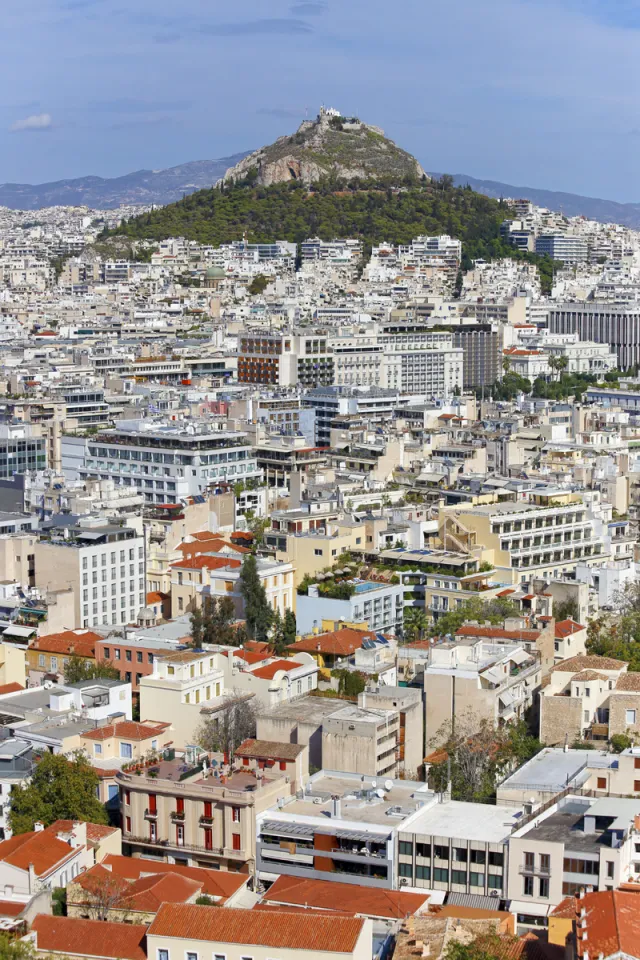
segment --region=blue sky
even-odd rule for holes
[[[88,174],[114,176],[144,167],[157,169],[191,160],[219,157],[256,147],[294,129],[307,110],[313,116],[322,102],[379,125],[429,169],[640,202],[640,0],[313,0],[133,0],[4,0],[0,84],[0,181],[38,182]]]

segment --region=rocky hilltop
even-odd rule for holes
[[[289,181],[299,181],[308,185],[330,175],[345,180],[385,177],[399,182],[407,178],[414,180],[428,177],[416,159],[385,136],[381,128],[364,123],[356,118],[343,117],[338,110],[322,108],[314,121],[304,121],[293,135],[280,137],[272,144],[255,151],[227,170],[219,183],[247,181],[266,186]]]

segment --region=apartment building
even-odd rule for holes
[[[276,767],[255,771],[241,767],[224,773],[208,768],[206,754],[192,746],[186,753],[177,752],[173,759],[163,759],[137,774],[121,771],[115,777],[120,789],[120,809],[124,851],[133,856],[149,856],[187,866],[197,866],[251,872],[256,856],[256,815],[295,794],[296,783]]]
[[[428,651],[422,678],[426,700],[425,729],[426,742],[444,741],[458,721],[463,722],[464,715],[473,716],[474,722],[485,720],[497,726],[524,716],[525,711],[532,706],[535,694],[540,686],[542,669],[539,654],[527,652],[522,644],[456,637],[456,641],[449,641],[432,646]]]
[[[200,651],[182,650],[154,657],[153,672],[139,679],[140,715],[143,721],[148,718],[171,717],[175,742],[179,748],[194,743],[196,731],[204,719],[203,709],[205,705],[221,700],[225,689],[224,671],[218,654]]]
[[[404,613],[404,586],[400,584],[387,584],[374,581],[347,582],[344,590],[340,590],[342,583],[336,584],[336,589],[322,592],[317,585],[309,585],[307,594],[297,593],[296,613],[298,629],[301,634],[311,634],[314,629],[322,625],[323,620],[363,625],[361,629],[393,634],[402,632]]]
[[[549,329],[552,334],[577,333],[580,340],[592,341],[608,344],[617,353],[617,366],[623,370],[640,363],[640,307],[636,302],[628,303],[620,302],[594,301],[554,303],[549,312]]]
[[[26,660],[30,686],[38,686],[47,679],[62,680],[67,666],[71,658],[77,658],[89,664],[96,664],[96,645],[102,639],[101,635],[85,629],[78,629],[55,634],[49,634],[32,639],[26,651]]]
[[[307,781],[302,796],[293,794],[283,803],[262,811],[257,818],[257,854],[256,865],[259,878],[272,879],[279,875],[345,883],[390,890],[398,888],[397,861],[397,839],[404,822],[434,796],[424,783],[388,779],[381,782],[371,776],[321,770]]]
[[[265,331],[243,331],[238,338],[238,379],[240,383],[266,384],[283,387],[299,384],[309,388],[334,383],[334,360],[328,342],[326,331],[309,334],[284,334]]]
[[[502,375],[502,354],[503,338],[498,324],[476,323],[457,325],[452,332],[452,340],[453,346],[463,351],[463,389],[469,389],[490,385],[498,381]]]
[[[221,660],[225,674],[225,687],[237,693],[249,693],[254,695],[261,704],[272,705],[293,700],[307,695],[317,688],[318,666],[314,658],[309,653],[299,652],[296,658],[281,658],[273,655],[268,650],[261,654],[241,649],[230,649],[222,654]]]
[[[535,252],[540,255],[546,255],[555,260],[570,264],[585,262],[588,258],[588,245],[585,238],[565,234],[543,234],[535,238]]]
[[[0,479],[10,479],[16,474],[22,474],[46,468],[47,462],[46,439],[40,427],[25,423],[0,423]]]
[[[74,606],[74,627],[86,628],[101,625],[118,625],[134,622],[146,601],[146,575],[144,557],[144,538],[132,527],[98,518],[84,518],[76,524],[72,521],[63,526],[52,522],[46,525],[40,539],[34,546],[36,587],[48,591],[73,588]]]
[[[628,879],[637,879],[640,872],[640,843],[636,822],[638,801],[633,799],[606,797],[594,799],[569,793],[543,811],[530,815],[511,835],[509,842],[508,889],[512,910],[517,913],[519,922],[536,924],[566,897],[577,895],[588,886],[596,890],[612,890]]]
[[[151,418],[118,421],[116,429],[104,432],[95,438],[64,437],[62,443],[62,458],[64,471],[69,477],[84,479],[95,477],[114,480],[116,485],[135,488],[144,493],[146,503],[175,504],[188,497],[204,495],[209,487],[220,483],[259,478],[260,473],[250,444],[243,433],[219,429],[217,423],[204,421],[172,421]]]
[[[640,677],[633,673],[628,673],[628,663],[610,658],[591,655],[579,655],[559,663],[551,671],[549,684],[540,692],[540,738],[546,743],[555,744],[585,739],[606,741],[614,734],[629,734],[634,737],[640,730]]]
[[[431,797],[428,802],[398,827],[397,844],[397,869],[399,885],[460,894],[494,897],[498,900],[507,896],[510,833],[521,817],[521,811],[513,807],[478,804]]]
[[[312,388],[305,395],[303,404],[314,409],[316,416],[316,441],[319,446],[329,446],[331,426],[336,417],[347,415],[357,415],[367,419],[368,423],[374,425],[393,418],[399,401],[399,390],[384,389],[380,387],[362,387],[341,385]]]
[[[12,791],[17,787],[24,786],[29,782],[34,767],[33,750],[31,744],[18,738],[9,737],[1,741],[0,750],[0,840],[11,838],[13,834],[10,822],[11,798]]]
[[[241,561],[230,556],[201,554],[189,556],[170,565],[171,575],[171,610],[174,617],[202,606],[205,596],[233,599],[237,618],[243,618],[244,602],[241,590]],[[258,558],[258,571],[270,606],[284,615],[287,609],[295,609],[292,564],[264,558]]]
[[[396,778],[398,774],[398,745],[400,730],[399,711],[349,705],[338,710],[324,720],[322,734],[322,749],[323,763],[326,769],[346,771],[376,777]]]
[[[80,736],[80,749],[84,752],[99,778],[98,797],[106,805],[109,812],[117,815],[119,811],[119,787],[114,778],[119,769],[126,769],[131,765],[147,763],[151,756],[159,759],[165,749],[173,746],[173,735],[170,723],[147,721],[142,723],[125,720],[115,720],[87,731]]]
[[[578,562],[596,564],[602,561],[604,553],[601,538],[595,537],[585,506],[580,495],[558,491],[537,495],[528,501],[511,501],[447,508],[444,512],[445,517],[452,515],[459,528],[458,533],[471,538],[474,544],[481,544],[484,550],[483,557],[494,565],[506,578],[511,577],[514,582],[526,582],[533,577],[557,578],[573,572]]]
[[[129,637],[123,638],[114,635],[106,638],[99,637],[95,644],[95,655],[97,663],[105,663],[118,671],[122,680],[131,684],[133,694],[138,696],[140,689],[140,682],[143,677],[153,674],[155,658],[184,648],[184,643],[177,641],[158,640]]]

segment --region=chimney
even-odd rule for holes
[[[340,796],[336,795],[332,795],[333,807],[333,817],[340,819],[341,815],[341,801]]]
[[[41,821],[38,821],[34,822],[34,831],[37,832],[41,832],[45,830],[44,825]]]
[[[36,879],[37,881],[35,870],[33,863],[29,863],[28,868],[28,890],[30,894],[36,893]]]

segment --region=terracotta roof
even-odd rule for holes
[[[270,680],[274,678],[277,673],[281,671],[288,672],[304,665],[294,660],[279,659],[255,670],[251,671],[251,675],[258,678]]]
[[[182,903],[191,900],[202,891],[203,882],[182,875],[169,870],[132,880],[115,874],[99,864],[90,870],[78,876],[75,882],[88,895],[77,897],[72,894],[69,898],[71,903],[91,903],[92,894],[100,897],[101,891],[105,892],[115,909],[152,913],[156,913],[163,902]]]
[[[14,918],[19,916],[27,906],[27,903],[23,903],[15,901],[0,900],[0,917],[9,917]]]
[[[636,892],[615,890],[584,894],[577,904],[581,910],[585,910],[579,937],[576,942],[578,956],[598,957],[601,953],[606,957],[620,953],[637,957],[640,937],[640,900]]]
[[[344,656],[352,654],[355,650],[360,649],[364,640],[375,639],[375,635],[369,631],[362,631],[345,627],[332,632],[304,637],[299,641],[290,645],[287,649],[294,653],[300,651],[314,653],[318,652],[335,655]]]
[[[257,652],[249,650],[239,649],[228,650],[224,655],[233,658],[242,660],[248,664],[257,664],[269,659],[271,655],[270,651],[266,650],[263,652]]]
[[[95,644],[103,639],[101,635],[88,631],[75,631],[71,630],[34,638],[29,648],[53,653],[74,655],[84,657],[95,657]]]
[[[536,641],[540,635],[540,631],[525,629],[513,629],[507,630],[497,627],[488,627],[468,625],[464,625],[456,631],[456,636],[484,637],[491,638]]]
[[[209,869],[185,866],[140,858],[133,858],[110,854],[101,862],[110,868],[112,874],[131,880],[135,880],[146,875],[156,875],[166,873],[170,873],[191,879],[201,884],[203,893],[213,897],[218,897],[224,900],[230,897],[246,884],[249,875]],[[93,867],[87,874],[97,868]]]
[[[516,591],[512,588],[508,588],[499,592],[496,596],[499,597],[504,597],[509,596],[515,592]]]
[[[95,729],[83,734],[83,737],[92,740],[105,740],[114,737],[130,740],[143,741],[159,735],[163,730],[167,729],[167,725],[163,725],[160,729],[154,726],[132,721],[122,721],[115,724],[111,724]]]
[[[205,540],[198,540],[194,542],[183,542],[176,548],[184,554],[199,555],[204,555],[220,553],[225,549],[232,553],[245,554],[252,552],[250,548],[233,544],[219,536],[212,536]]]
[[[241,567],[241,561],[229,557],[201,555],[186,557],[182,560],[171,564],[171,568],[188,569],[201,569],[205,568],[210,570],[228,568],[235,569]]]
[[[606,670],[612,671],[617,670],[621,670],[627,666],[626,662],[612,658],[586,654],[576,656],[562,661],[550,669],[554,671],[577,673],[585,669]]]
[[[569,618],[555,623],[555,636],[558,640],[568,636],[585,629],[584,626],[571,619]]]
[[[87,841],[90,843],[98,843],[106,837],[118,832],[119,828],[107,825],[86,822],[86,829]],[[75,821],[69,820],[57,820],[43,831],[56,836],[61,833],[71,833],[76,823]]]
[[[0,696],[20,691],[24,689],[22,685],[16,682],[12,682],[4,685],[0,685]]]
[[[302,924],[298,915],[260,913],[245,909],[213,910],[209,907],[186,904],[162,904],[148,931],[150,936],[168,937],[233,944],[243,944],[285,949],[298,949],[310,952],[321,951],[343,953],[352,953],[364,926],[364,920],[348,917],[308,915]]]
[[[616,682],[615,691],[636,691],[640,692],[640,674],[636,672],[628,672],[621,675]]]
[[[264,903],[308,907],[317,909],[346,912],[352,915],[394,919],[402,919],[417,912],[429,899],[429,893],[413,893],[380,889],[374,889],[360,885],[320,880],[302,879],[281,874],[264,896]]]
[[[304,749],[304,744],[284,743],[253,739],[246,739],[235,751],[235,756],[265,759],[287,760],[292,761],[296,759]]]
[[[571,896],[564,899],[554,908],[550,912],[548,916],[562,918],[575,918],[576,914],[576,898]]]
[[[45,915],[41,914],[34,919],[31,930],[37,933],[37,947],[38,951],[71,956],[110,958],[117,960],[146,960],[146,925],[138,925]]]
[[[58,864],[76,854],[77,850],[70,848],[69,844],[59,839],[48,831],[31,831],[0,842],[0,861],[5,862],[19,869],[27,871],[32,863],[37,876],[46,875]]]
[[[572,679],[576,681],[605,680],[609,679],[603,674],[593,670],[584,670],[579,673],[574,675],[573,675]]]
[[[146,604],[161,603],[166,597],[166,595],[156,591],[146,593]]]

